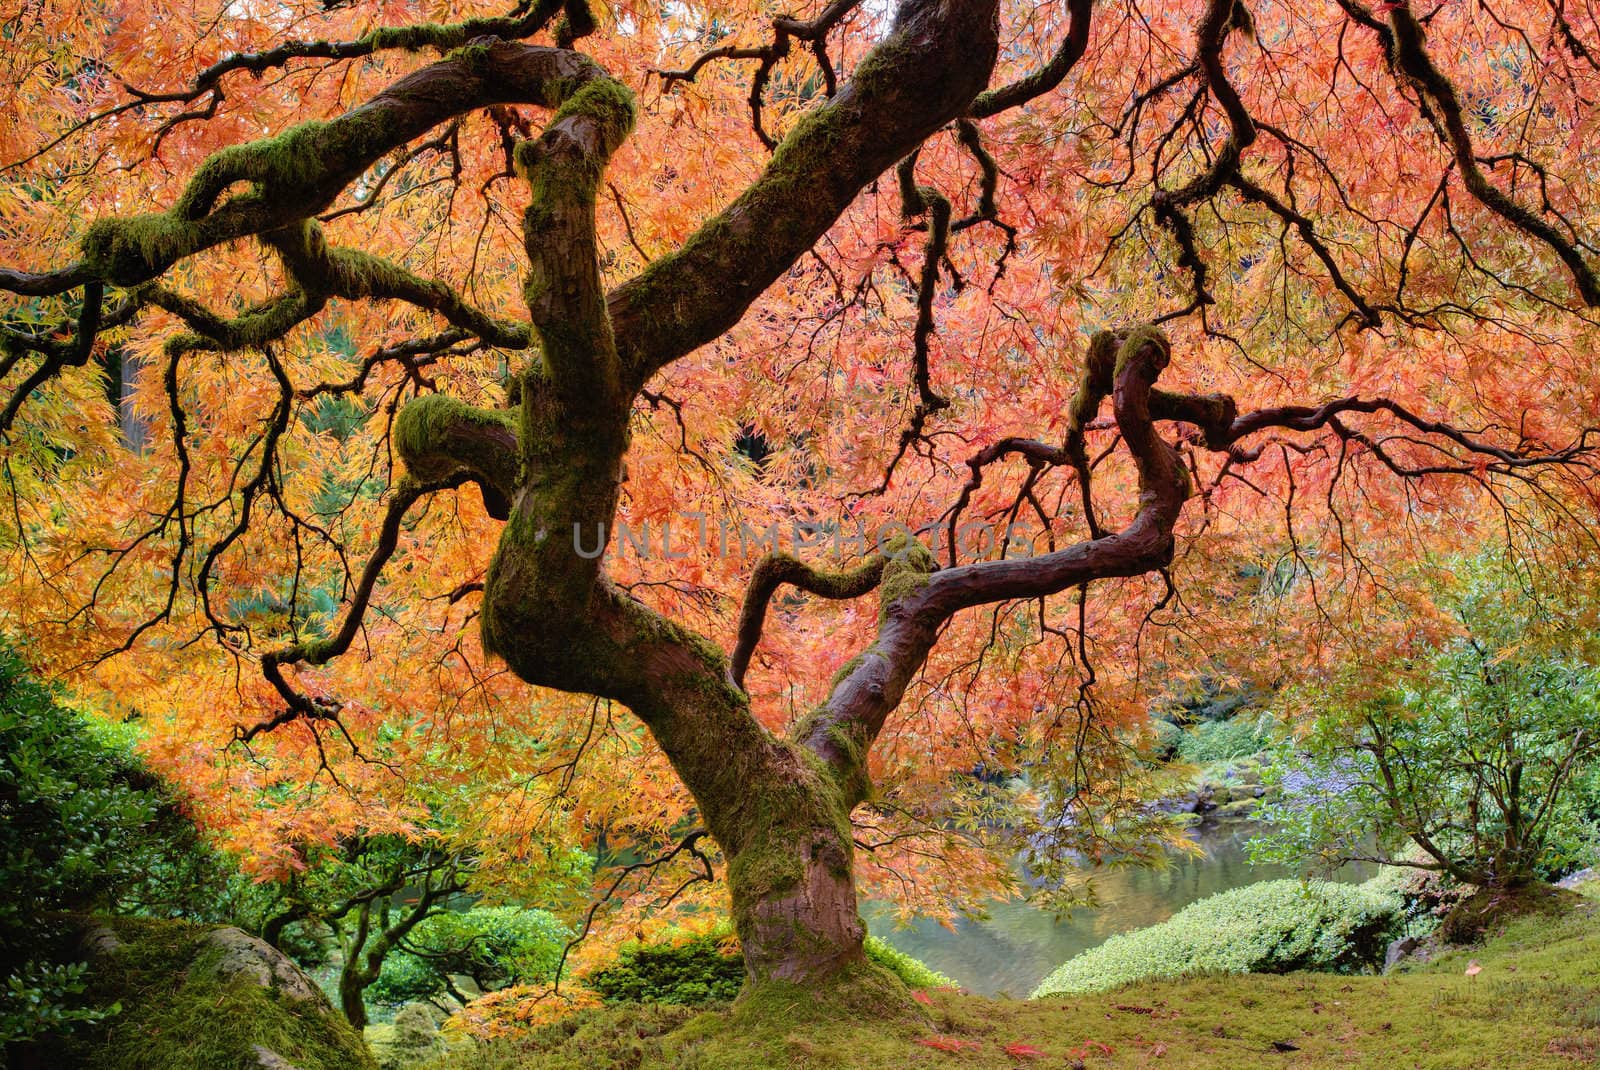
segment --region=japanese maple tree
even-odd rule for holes
[[[691,877],[719,851],[751,980],[819,980],[862,960],[858,878],[920,910],[1008,886],[1003,827],[1017,832],[1042,868],[1145,820],[1128,798],[1143,710],[1159,690],[1246,636],[1252,673],[1310,672],[1363,643],[1403,644],[1448,624],[1390,581],[1389,563],[1497,538],[1538,560],[1580,561],[1594,514],[1596,180],[1592,177],[1600,33],[1592,8],[1542,0],[1359,3],[904,0],[894,10],[850,0],[775,19],[764,5],[524,3],[509,11],[395,2],[161,5],[142,0],[38,0],[8,12],[0,141],[0,274],[8,630],[78,687],[147,718],[152,757],[193,785],[205,811],[263,857],[293,838],[404,829],[408,777],[499,785],[476,813],[515,863],[517,830],[561,824],[585,842],[654,841]],[[317,808],[295,807],[295,782],[333,778]]]

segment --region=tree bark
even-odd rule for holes
[[[341,970],[339,981],[339,993],[341,1010],[349,1024],[358,1031],[364,1029],[368,1022],[363,995],[366,986],[357,971]]]

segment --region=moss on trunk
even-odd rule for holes
[[[865,927],[858,914],[853,864],[853,841],[847,797],[828,769],[806,751],[791,746],[794,762],[789,777],[770,779],[742,798],[723,802],[735,809],[744,827],[740,847],[730,854],[728,872],[733,916],[745,954],[746,970],[752,984],[770,981],[809,982],[824,979],[864,962]]]

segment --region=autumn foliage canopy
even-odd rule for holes
[[[1012,889],[1011,851],[1054,873],[1070,848],[1103,859],[1162,835],[1133,804],[1149,711],[1204,686],[1273,688],[1361,657],[1402,657],[1450,629],[1415,577],[1488,545],[1533,569],[1582,577],[1594,524],[1600,291],[1600,12],[1560,0],[1320,1],[910,0],[773,11],[760,4],[467,4],[9,0],[0,120],[0,629],[101,711],[142,721],[147,756],[190,791],[199,817],[264,876],[301,865],[309,844],[427,828],[472,844],[484,887],[574,912],[613,880],[556,891],[572,846],[668,861],[622,875],[610,910],[640,914],[762,844],[716,812],[715,755],[737,767],[744,708],[765,733],[802,742],[838,773],[861,892],[934,916]],[[750,863],[742,876],[759,900],[788,886]]]

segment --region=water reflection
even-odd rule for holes
[[[1116,933],[1159,923],[1189,903],[1213,894],[1260,881],[1297,875],[1286,866],[1250,864],[1245,847],[1256,826],[1237,823],[1200,830],[1194,837],[1206,852],[1199,856],[1178,856],[1165,870],[1125,869],[1105,872],[1095,879],[1102,906],[1077,911],[1059,922],[1046,912],[1016,901],[992,903],[987,921],[959,921],[954,932],[932,921],[919,920],[910,928],[894,929],[891,912],[881,904],[867,903],[864,912],[872,932],[978,994],[1024,997],[1056,966]],[[1371,876],[1371,868],[1351,865],[1334,876],[1336,880],[1359,881]]]

